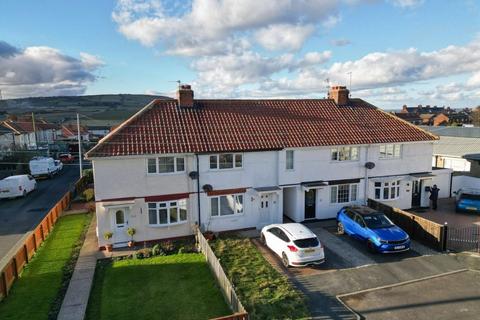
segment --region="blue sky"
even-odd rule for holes
[[[197,97],[212,97],[256,98],[265,97],[290,98],[298,97],[323,98],[328,84],[349,84],[348,73],[352,73],[352,96],[361,97],[383,108],[399,108],[404,104],[450,105],[456,107],[480,105],[480,2],[472,0],[283,0],[271,1],[197,0],[193,1],[95,0],[70,1],[60,0],[1,0],[0,6],[0,89],[6,98],[30,96],[98,94],[105,93],[154,93],[173,96],[176,80],[192,84]]]

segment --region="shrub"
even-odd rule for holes
[[[160,246],[161,248],[166,254],[170,254],[175,252],[175,246],[174,242],[170,240],[166,240],[166,241],[161,242]]]
[[[94,202],[89,202],[91,203],[86,204],[86,209],[90,212],[95,212],[96,210],[96,206]]]
[[[89,184],[90,184],[94,182],[93,179],[93,170],[91,169],[86,169],[82,171],[84,178],[86,182],[84,183]]]
[[[108,231],[104,233],[104,238],[105,240],[109,240],[113,237],[113,233],[109,231]]]
[[[165,253],[161,248],[159,244],[155,244],[152,248],[152,255],[155,256],[161,256],[165,255]]]
[[[83,193],[83,197],[85,198],[85,201],[89,202],[93,200],[94,200],[94,189],[92,188],[88,188],[90,189],[86,189]]]
[[[148,258],[152,256],[152,250],[149,248],[144,248],[135,252],[134,256],[138,259]]]

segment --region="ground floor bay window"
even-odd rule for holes
[[[167,225],[178,224],[187,221],[187,217],[186,199],[181,200],[162,202],[148,202],[148,217],[150,226],[162,226]]]
[[[330,202],[333,203],[344,203],[353,202],[357,200],[358,190],[358,184],[356,183],[354,184],[348,184],[334,185],[330,187]]]

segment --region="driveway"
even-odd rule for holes
[[[303,268],[291,268],[287,269],[282,266],[281,261],[257,240],[254,241],[266,258],[276,268],[283,273],[308,297],[309,307],[315,319],[357,319],[357,315],[351,310],[359,307],[359,313],[363,312],[369,304],[362,304],[363,295],[353,295],[341,300],[336,297],[372,288],[383,288],[401,283],[414,281],[431,277],[442,276],[447,280],[449,272],[465,271],[467,266],[454,255],[441,254],[414,241],[410,251],[397,254],[373,254],[367,251],[365,245],[347,236],[336,235],[334,222],[321,223],[308,223],[307,226],[315,233],[324,245],[326,252],[326,262],[320,266]],[[456,292],[432,293],[432,297],[441,295],[454,300],[470,293]],[[399,303],[407,300],[401,295],[406,293],[400,290],[398,295],[392,294],[392,301]],[[390,310],[394,313],[424,306],[413,305]],[[422,289],[416,293],[430,296],[430,292]],[[377,319],[391,319],[383,314]],[[469,278],[463,278],[463,285],[471,285],[466,282]],[[430,290],[438,290],[433,286],[425,286]],[[432,319],[431,315],[424,319]],[[369,320],[373,312],[368,315]],[[358,304],[352,303],[359,300]],[[378,293],[377,298],[382,294]]]
[[[449,226],[467,226],[473,224],[480,225],[480,215],[473,213],[455,212],[455,198],[446,198],[442,199],[439,199],[438,206],[437,210],[433,210],[428,208],[424,209],[408,210],[415,214],[433,221],[438,223],[443,224],[447,222]]]
[[[0,200],[0,259],[6,255],[7,253],[26,232],[33,230],[36,225],[43,219],[48,212],[74,184],[79,177],[79,171],[77,166],[65,166],[60,174],[49,180],[38,180],[37,189],[24,198],[11,199],[4,199]]]

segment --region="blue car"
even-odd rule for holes
[[[354,206],[352,207],[345,207],[340,210],[337,215],[337,229],[339,234],[346,234],[365,242],[369,251],[374,252],[386,253],[401,252],[406,251],[410,249],[410,239],[407,233],[393,223],[382,213],[364,206]]]
[[[468,188],[469,189],[461,189],[456,192],[456,212],[475,212],[480,213],[480,190]]]

